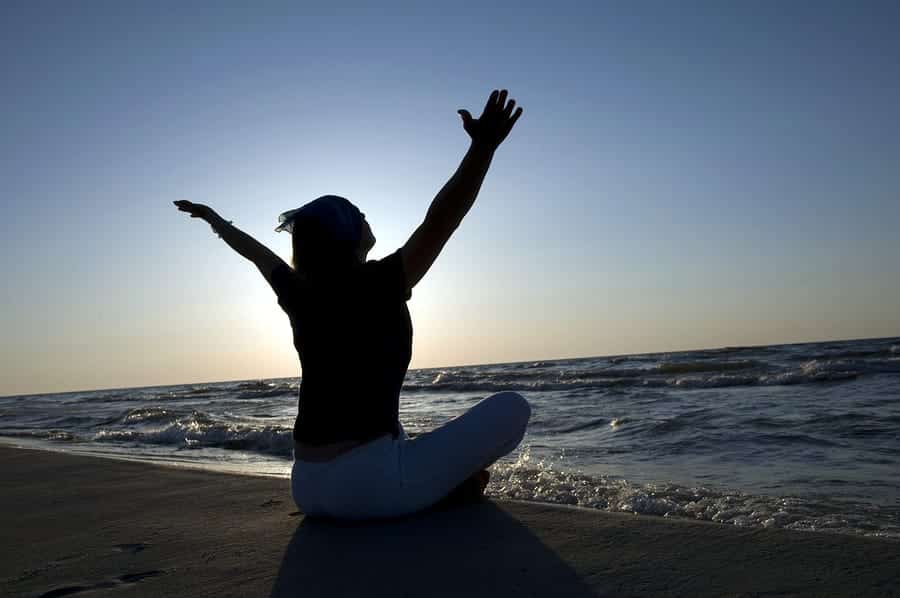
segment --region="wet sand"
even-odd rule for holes
[[[0,446],[0,528],[3,540],[0,558],[0,596],[101,596],[108,593],[143,596],[492,596],[900,596],[900,542],[823,534],[727,527],[710,523],[606,513],[584,509],[494,500],[391,521],[351,525],[303,518],[291,501],[286,480],[249,477]]]

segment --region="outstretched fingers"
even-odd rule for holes
[[[515,101],[510,99],[507,103],[508,90],[504,89],[498,90],[494,89],[491,93],[486,103],[484,110],[484,115],[493,114],[503,114],[508,117],[512,112],[515,106]]]
[[[512,127],[521,115],[523,111],[522,107],[518,107],[515,111],[510,120],[510,127]]]
[[[490,95],[485,105],[482,116],[489,114],[494,110],[496,105],[499,92],[498,90],[493,90]]]
[[[497,146],[503,141],[523,112],[523,108],[517,107],[515,99],[508,99],[508,89],[495,89],[490,94],[481,117],[477,120],[473,120],[468,112],[462,109],[458,110],[463,122],[464,128],[473,140],[483,143],[491,143]]]
[[[181,211],[189,213],[190,217],[195,218],[202,218],[208,209],[206,206],[199,204],[195,204],[192,202],[185,200],[178,200],[173,202],[177,207]]]
[[[498,111],[502,112],[507,99],[508,92],[505,88],[499,92],[499,94],[497,99],[497,103],[496,107]]]

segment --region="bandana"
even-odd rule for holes
[[[279,226],[275,228],[276,232],[286,231],[290,233],[294,232],[295,223],[302,222],[304,228],[315,227],[323,237],[337,243],[346,243],[356,246],[361,239],[363,215],[348,199],[334,195],[326,195],[318,198],[297,209],[286,211],[279,216]]]

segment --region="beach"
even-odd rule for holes
[[[396,520],[351,525],[303,518],[291,500],[286,480],[41,451],[1,447],[0,466],[3,472],[0,514],[4,540],[0,569],[0,594],[7,596],[58,596],[113,591],[142,596],[630,596],[894,596],[900,592],[900,546],[894,541],[833,534],[752,528],[497,499]]]
[[[823,532],[900,540],[900,384],[900,338],[821,343],[724,348],[671,353],[613,356],[409,370],[401,391],[399,421],[412,439],[434,430],[495,392],[511,390],[522,393],[533,409],[523,443],[493,466],[487,493],[493,498],[571,505],[607,511],[704,520],[736,526]],[[0,442],[91,456],[112,456],[160,464],[187,465],[238,474],[288,477],[293,453],[293,429],[298,411],[299,378],[229,381],[0,397]]]

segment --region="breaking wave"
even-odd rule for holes
[[[277,426],[270,426],[258,428],[244,426],[221,424],[201,424],[189,421],[179,421],[155,431],[123,430],[101,430],[90,439],[95,442],[140,443],[156,445],[168,445],[182,449],[218,448],[262,453],[291,459],[294,443],[291,429]]]
[[[643,387],[716,388],[726,387],[791,385],[851,380],[865,373],[885,373],[900,372],[900,359],[873,362],[812,360],[793,368],[785,369],[766,368],[756,361],[708,362],[665,362],[653,368],[639,369],[608,368],[588,370],[573,370],[552,376],[534,374],[514,375],[507,373],[495,375],[467,376],[449,372],[439,372],[430,383],[408,382],[402,386],[405,392],[476,392],[491,393],[509,390],[524,392],[560,391],[578,388]]]
[[[760,366],[759,362],[751,360],[746,360],[742,361],[720,361],[676,362],[665,362],[657,366],[658,371],[664,374],[674,374],[713,371],[729,371],[756,368]]]
[[[494,465],[487,493],[493,497],[578,506],[606,511],[701,520],[742,527],[777,528],[804,531],[821,531],[900,540],[900,505],[873,510],[864,505],[847,501],[754,495],[699,486],[691,487],[674,484],[639,484],[608,476],[591,476],[559,470],[546,462],[532,460],[529,449],[524,449],[514,463],[499,463]]]

